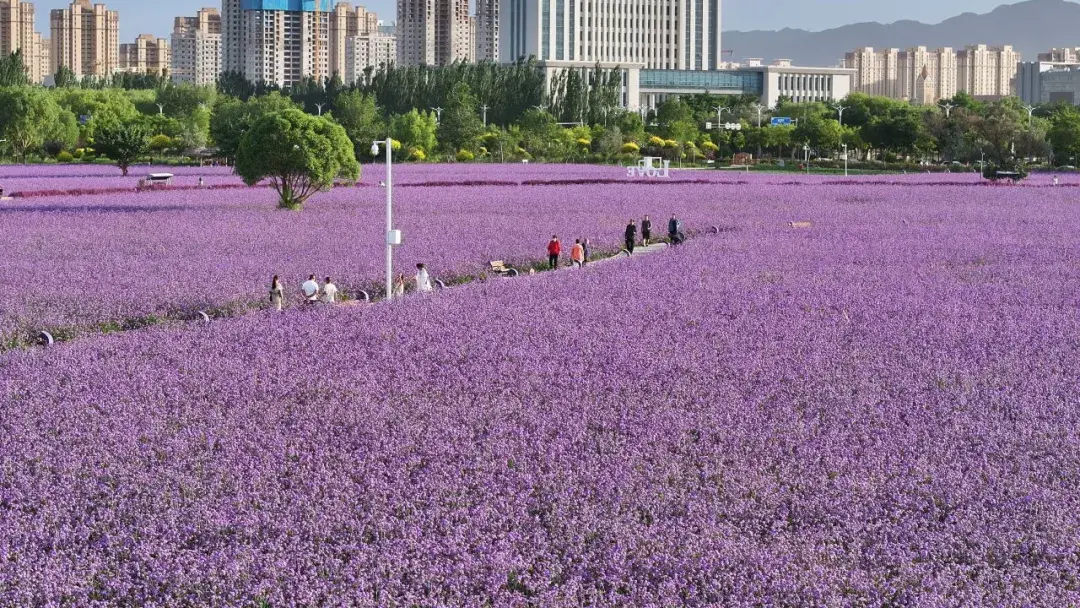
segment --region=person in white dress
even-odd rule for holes
[[[416,277],[417,291],[421,293],[429,293],[433,292],[433,286],[428,272],[425,265],[421,263],[422,264],[417,264],[417,270]]]

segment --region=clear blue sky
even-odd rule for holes
[[[963,12],[986,12],[1006,2],[998,0],[908,0],[894,3],[877,0],[724,0],[725,29],[779,29],[786,27],[819,30],[859,21],[873,21],[890,22],[903,18],[935,23]],[[215,6],[220,8],[220,3],[212,0],[104,0],[109,8],[121,12],[121,41],[130,41],[143,32],[165,37],[171,32],[173,17],[183,15],[193,15],[201,6]],[[66,6],[71,0],[36,0],[38,29],[47,36],[49,10]],[[375,11],[385,20],[393,20],[396,0],[351,0],[353,4],[362,4]]]

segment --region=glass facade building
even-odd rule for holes
[[[683,70],[657,70],[644,69],[640,70],[639,85],[641,89],[680,90],[697,90],[720,94],[744,94],[761,96],[764,90],[764,74],[760,71],[705,71]]]

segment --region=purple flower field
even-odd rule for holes
[[[0,234],[4,263],[0,268],[0,342],[17,341],[44,329],[71,336],[94,326],[124,326],[150,316],[184,316],[200,309],[233,309],[262,304],[271,274],[280,274],[293,295],[307,274],[330,275],[348,290],[378,289],[383,271],[383,192],[378,187],[359,187],[317,195],[300,214],[276,210],[273,192],[267,189],[195,190],[20,199],[0,204]],[[651,213],[660,233],[669,214],[677,212],[691,231],[713,226],[781,230],[792,220],[841,225],[858,215],[886,208],[915,224],[929,217],[965,217],[989,206],[1016,209],[1015,221],[1058,219],[1076,195],[1075,188],[979,187],[942,181],[935,187],[903,183],[918,176],[888,176],[898,183],[835,184],[819,176],[751,175],[687,171],[671,182],[548,186],[420,187],[449,180],[550,180],[562,172],[572,178],[614,179],[620,169],[607,167],[536,165],[490,168],[475,164],[460,168],[406,166],[398,174],[402,182],[418,184],[396,190],[396,224],[405,232],[405,245],[397,250],[398,269],[406,273],[416,262],[428,262],[436,276],[449,278],[480,273],[492,259],[521,265],[541,258],[549,235],[590,238],[597,249],[615,249],[627,219]],[[365,181],[378,182],[381,167],[366,167]],[[227,169],[207,168],[218,180],[228,180]],[[113,179],[52,176],[42,180]],[[76,166],[68,169],[100,171],[109,168]]]
[[[685,207],[706,198],[732,229],[653,256],[527,278],[478,283],[389,305],[249,315],[204,326],[156,328],[0,356],[0,605],[427,606],[733,606],[1072,606],[1080,602],[1080,300],[1075,206],[1065,196],[1028,189],[910,188],[768,188],[712,190],[654,190]],[[632,190],[562,189],[537,197],[534,212],[568,213],[554,200],[585,192],[593,204],[580,215],[614,213]],[[427,225],[482,230],[466,194],[451,189],[442,202],[429,202]],[[491,225],[515,232],[522,209],[509,207]],[[810,230],[785,227],[790,218],[811,219]],[[539,246],[548,227],[535,226]]]

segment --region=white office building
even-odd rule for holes
[[[722,67],[723,53],[721,47],[721,0],[507,0],[501,6],[498,37],[500,61],[511,62],[524,57],[534,56],[542,62],[570,62],[586,66],[597,63],[641,66],[646,69],[685,70],[714,70]]]

